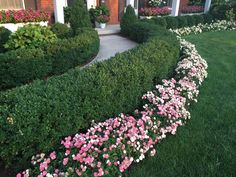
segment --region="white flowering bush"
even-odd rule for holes
[[[90,129],[85,133],[78,134],[64,138],[61,142],[61,148],[57,151],[52,152],[48,155],[40,154],[32,157],[32,168],[17,174],[17,177],[26,177],[30,176],[45,177],[74,176],[105,176],[109,177],[120,176],[129,168],[131,164],[140,162],[147,156],[154,156],[156,151],[154,146],[169,134],[175,134],[178,127],[184,125],[190,117],[189,111],[187,110],[190,104],[197,101],[197,97],[199,93],[199,87],[207,76],[207,64],[198,53],[194,45],[184,40],[181,40],[181,48],[184,58],[178,64],[176,69],[177,77],[167,80],[163,80],[162,84],[156,86],[156,90],[147,92],[142,98],[146,102],[142,110],[135,110],[132,115],[121,114],[118,116],[99,123],[94,123]]]
[[[219,31],[232,30],[236,30],[236,21],[230,21],[223,20],[219,21],[213,22],[209,24],[199,24],[196,26],[189,27],[185,27],[177,29],[170,29],[170,31],[176,33],[178,37],[179,36],[183,36],[191,34],[198,34],[203,32],[214,31]]]

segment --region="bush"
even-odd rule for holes
[[[71,36],[72,34],[71,35],[71,30],[67,25],[59,23],[56,23],[51,26],[51,31],[55,34],[56,34],[58,38],[67,38]]]
[[[195,25],[197,25],[201,23],[202,25],[204,23],[204,19],[203,15],[193,15],[193,17],[195,20]]]
[[[0,155],[6,164],[12,165],[16,168],[20,167],[24,168],[25,162],[30,160],[31,156],[37,152],[46,152],[55,148],[58,141],[64,136],[73,134],[88,127],[92,120],[101,121],[113,115],[116,115],[121,112],[127,113],[131,111],[140,104],[140,98],[146,90],[152,89],[154,84],[172,73],[179,57],[179,47],[177,39],[170,36],[171,40],[165,41],[164,36],[155,38],[151,35],[147,43],[142,44],[136,48],[124,53],[118,55],[107,61],[96,64],[82,70],[75,69],[61,76],[51,78],[46,81],[35,81],[33,84],[17,88],[0,94],[0,123],[1,127],[0,132],[1,139],[0,144]],[[146,35],[146,29],[139,33],[141,35]],[[134,34],[134,31],[129,32]]]
[[[188,26],[188,22],[186,16],[179,16],[177,17],[176,17],[178,21],[178,28],[188,27],[186,26]]]
[[[97,17],[101,15],[110,16],[110,12],[108,8],[105,4],[102,4],[102,5],[95,7],[97,8],[92,8],[89,10],[90,18],[93,24],[94,23],[95,23]]]
[[[159,25],[165,28],[167,27],[167,23],[165,17],[160,17],[153,19],[156,25]]]
[[[70,10],[69,22],[74,33],[78,28],[91,27],[93,27],[92,26],[89,15],[88,11],[84,2],[84,0],[77,0],[73,1],[73,4]]]
[[[120,23],[121,29],[121,33],[126,36],[129,34],[130,34],[130,29],[133,24],[137,21],[137,17],[133,8],[131,5],[128,5],[126,9],[126,11],[123,16]]]
[[[223,4],[221,5],[213,5],[210,10],[210,14],[214,17],[214,19],[218,20],[222,20],[226,19],[226,11],[230,10],[231,8],[230,4]]]
[[[212,23],[214,21],[214,17],[209,13],[203,15],[204,21],[204,23]]]
[[[45,77],[57,74],[61,74],[65,72],[69,69],[84,64],[94,56],[96,55],[99,49],[99,40],[98,35],[96,31],[92,29],[83,29],[85,30],[80,30],[80,34],[72,38],[64,39],[60,39],[53,43],[49,45],[45,44],[36,49],[19,49],[15,51],[10,51],[0,55],[0,90],[3,90],[24,84],[30,82],[35,79],[41,79]]]
[[[10,34],[11,36],[11,31],[10,31],[7,29],[3,27],[0,27],[0,53],[7,51],[6,50],[4,46],[4,45],[9,39]]]
[[[47,27],[43,27],[38,25],[25,25],[24,27],[20,28],[14,33],[11,34],[9,39],[5,45],[3,46],[7,49],[14,49],[30,47],[38,47],[44,43],[50,43],[55,42],[57,38],[55,34]]]
[[[167,16],[169,17],[165,17],[167,24],[167,29],[177,29],[178,27],[178,19],[175,17]]]
[[[196,25],[196,20],[193,15],[189,15],[185,17],[187,20],[188,26],[191,27],[195,25]]]

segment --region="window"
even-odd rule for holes
[[[1,10],[5,9],[3,10],[14,9],[25,9],[24,0],[0,0],[0,8]]]

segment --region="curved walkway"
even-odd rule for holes
[[[110,35],[106,36],[100,36],[100,49],[98,54],[94,60],[86,66],[93,64],[93,63],[103,61],[108,59],[114,56],[118,53],[121,53],[128,50],[133,48],[137,46],[137,43],[134,42],[128,39],[118,35]]]

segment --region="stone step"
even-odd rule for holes
[[[112,35],[121,33],[120,32],[120,25],[118,24],[116,25],[107,25],[106,28],[102,29],[100,28],[95,28],[98,32],[99,36]]]

